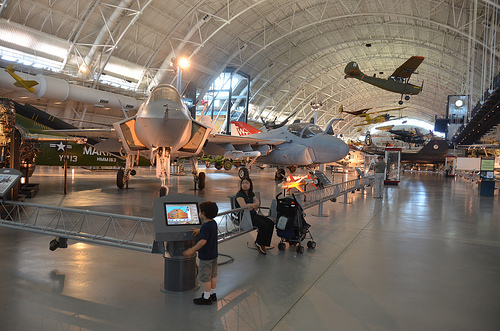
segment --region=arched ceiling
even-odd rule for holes
[[[409,57],[414,55],[426,57],[410,81],[423,87],[423,92],[407,101],[400,114],[433,123],[435,116],[445,116],[447,95],[467,94],[472,96],[472,107],[479,101],[492,79],[499,71],[500,49],[496,41],[499,37],[497,16],[500,8],[497,0],[399,0],[359,1],[343,0],[329,1],[237,0],[233,1],[93,0],[3,0],[0,15],[1,23],[40,32],[39,37],[49,43],[58,42],[65,49],[63,75],[75,74],[83,62],[90,68],[90,75],[73,79],[76,83],[105,88],[94,82],[96,75],[106,71],[106,64],[119,62],[143,69],[136,77],[127,77],[139,86],[136,92],[118,91],[136,97],[144,96],[158,82],[175,83],[175,74],[170,67],[171,57],[188,56],[193,65],[183,72],[183,86],[193,82],[201,92],[206,92],[216,77],[229,65],[251,76],[251,103],[257,107],[249,117],[270,116],[285,116],[297,111],[295,118],[307,120],[313,116],[310,101],[323,102],[317,116],[319,125],[325,126],[332,118],[343,117],[344,121],[335,122],[335,131],[354,138],[359,120],[337,112],[340,105],[349,110],[371,107],[396,106],[401,96],[352,79],[344,79],[344,66],[354,59],[365,74],[387,77]],[[29,44],[21,46],[0,40],[0,45],[34,53]],[[57,106],[48,101],[47,110]],[[72,104],[72,108],[78,113],[79,105]],[[54,54],[43,54],[58,59]]]

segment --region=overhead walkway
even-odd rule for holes
[[[485,92],[484,103],[478,102],[472,112],[472,117],[467,125],[457,134],[452,138],[452,142],[457,145],[471,145],[480,140],[482,136],[500,123],[500,73],[495,78],[493,84],[492,93]]]

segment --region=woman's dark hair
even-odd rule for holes
[[[239,187],[240,188],[238,192],[245,192],[242,189],[242,182],[245,180],[249,182],[250,183],[250,187],[248,191],[248,196],[251,197],[253,196],[253,183],[250,177],[245,177],[241,179]]]
[[[200,212],[204,214],[208,219],[212,219],[216,217],[218,213],[218,207],[216,203],[211,201],[204,201],[199,205],[200,209]]]

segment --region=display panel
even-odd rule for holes
[[[199,216],[199,210],[198,203],[164,203],[166,226],[189,225],[200,225],[201,223]]]

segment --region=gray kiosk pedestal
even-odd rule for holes
[[[196,254],[190,257],[186,257],[181,253],[191,247],[196,243],[197,239],[192,234],[190,230],[192,227],[201,228],[198,205],[206,199],[186,194],[174,194],[161,197],[153,201],[153,217],[155,236],[155,241],[153,247],[153,253],[164,254],[164,282],[160,289],[165,292],[191,292],[195,291],[200,287],[197,283],[197,277]]]

